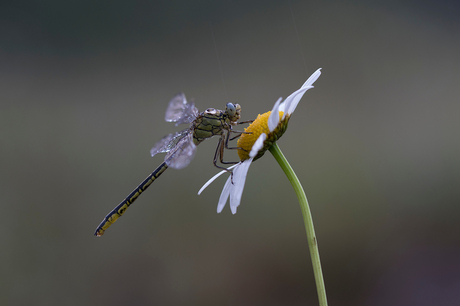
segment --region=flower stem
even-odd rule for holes
[[[303,216],[310,252],[316,284],[319,302],[319,306],[327,306],[327,301],[326,292],[324,282],[321,266],[318,246],[315,234],[312,217],[307,199],[304,191],[295,173],[281,151],[276,142],[275,142],[269,150],[278,162],[294,188],[300,204]]]

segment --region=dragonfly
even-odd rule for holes
[[[94,235],[100,237],[120,217],[124,214],[127,209],[139,196],[143,192],[168,168],[181,169],[189,165],[194,157],[197,145],[209,138],[216,136],[220,136],[214,157],[213,164],[218,168],[231,172],[232,171],[217,164],[218,159],[221,164],[234,164],[238,162],[227,162],[223,160],[224,148],[229,149],[242,149],[235,147],[228,147],[229,141],[234,139],[246,132],[233,130],[233,127],[238,124],[248,123],[253,121],[238,122],[241,115],[241,107],[239,104],[227,103],[225,111],[212,108],[208,108],[203,112],[199,113],[192,100],[188,102],[184,94],[180,93],[172,98],[168,105],[165,116],[166,122],[175,122],[177,126],[181,124],[189,124],[189,127],[178,132],[170,134],[164,137],[154,145],[150,152],[152,157],[159,153],[166,153],[164,161],[118,205],[110,212],[106,216],[97,228]],[[236,136],[230,138],[232,134],[236,134]]]

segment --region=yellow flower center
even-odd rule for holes
[[[271,113],[271,111],[268,112],[258,116],[248,127],[244,129],[244,133],[239,138],[236,146],[243,149],[238,150],[238,154],[240,158],[240,160],[244,160],[249,159],[249,154],[255,142],[263,132],[264,133],[269,136],[270,132],[268,126],[268,119]],[[279,114],[280,118],[280,122],[284,113],[280,111]]]

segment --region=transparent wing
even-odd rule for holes
[[[186,104],[182,117],[177,121],[175,125],[177,126],[181,124],[188,124],[192,122],[196,119],[199,114],[199,112],[197,108],[195,107],[194,102],[192,99],[188,104]]]
[[[182,137],[174,148],[169,151],[165,158],[165,163],[170,167],[176,169],[181,169],[189,165],[189,164],[194,157],[196,150],[196,146],[193,142],[192,132],[186,135],[187,136]]]
[[[184,129],[184,130],[171,134],[168,135],[164,137],[154,145],[150,152],[152,157],[157,154],[159,153],[163,153],[171,151],[173,147],[177,146],[176,145],[180,140],[182,138],[188,133],[190,133],[190,129]]]
[[[187,102],[185,95],[183,93],[179,93],[169,102],[167,110],[166,109],[165,120],[168,122],[176,122],[176,126],[183,123],[191,123],[199,114],[198,110],[195,106],[193,101]]]

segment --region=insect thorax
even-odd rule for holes
[[[194,126],[194,131],[193,136],[195,145],[199,144],[206,139],[218,135],[222,135],[224,129],[228,129],[226,121],[227,119],[225,114],[223,111],[212,108],[208,108],[208,109],[200,114],[195,120],[193,124]]]

